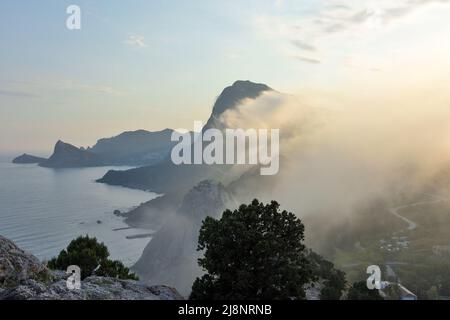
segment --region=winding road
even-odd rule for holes
[[[424,201],[416,202],[411,204],[399,206],[398,207],[390,208],[389,211],[390,213],[406,222],[408,225],[407,230],[413,230],[417,228],[417,223],[401,215],[399,212],[400,211],[407,208],[425,205],[437,203],[446,201],[450,201],[450,199],[441,196],[430,194],[425,194],[435,199],[433,200]]]
[[[450,201],[450,198],[445,197],[433,194],[425,193],[424,194],[432,198],[434,200],[430,200],[415,202],[410,204],[398,206],[397,207],[389,208],[388,211],[393,215],[407,223],[407,230],[413,230],[417,228],[417,223],[403,216],[399,212],[402,210],[413,207],[427,205],[437,203]],[[395,275],[395,272],[392,267],[398,265],[409,265],[405,262],[393,261],[384,263],[390,268]],[[362,264],[359,262],[352,262],[354,263],[349,263],[341,266],[341,268],[352,268],[360,266]],[[358,242],[354,246],[361,246]]]

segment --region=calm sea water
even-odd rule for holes
[[[70,241],[80,235],[86,235],[94,236],[108,246],[112,258],[121,260],[127,265],[133,264],[140,256],[150,238],[127,239],[127,236],[133,236],[141,234],[148,234],[150,230],[132,229],[128,228],[121,217],[117,217],[112,213],[115,209],[126,210],[136,205],[154,198],[156,194],[96,183],[94,180],[104,175],[111,167],[76,169],[52,169],[42,168],[35,165],[17,165],[0,160],[0,234],[12,240],[22,248],[42,259],[48,259],[56,255],[67,246]],[[120,170],[127,169],[120,166]]]

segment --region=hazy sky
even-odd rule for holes
[[[206,120],[216,97],[224,87],[239,79],[265,83],[278,90],[301,95],[306,91],[333,91],[345,84],[358,83],[361,78],[405,82],[421,78],[422,72],[436,75],[436,80],[448,83],[450,48],[450,2],[446,0],[198,0],[185,1],[141,0],[122,1],[1,0],[0,6],[0,152],[50,151],[58,138],[79,146],[93,145],[98,138],[115,135],[123,131],[139,129],[158,130],[168,127],[191,129],[194,120]],[[81,7],[82,30],[71,31],[66,28],[66,9],[71,3]]]

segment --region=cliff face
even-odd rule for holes
[[[250,81],[246,81],[238,80],[230,86],[225,88],[219,96],[215,103],[210,117],[205,125],[204,130],[211,128],[223,129],[223,124],[219,120],[220,116],[226,111],[237,107],[242,100],[247,99],[254,99],[262,94],[267,91],[274,91],[270,87],[264,84],[254,83]]]
[[[105,165],[107,163],[101,157],[93,153],[76,147],[70,144],[58,141],[54,147],[54,151],[51,157],[47,160],[41,163],[40,162],[40,166],[54,168],[61,168],[84,167],[92,167]]]
[[[184,298],[174,289],[166,286],[150,286],[141,282],[96,276],[86,278],[82,281],[80,290],[69,290],[66,285],[67,274],[62,271],[52,271],[48,269],[35,257],[16,246],[12,241],[0,236],[0,300],[6,299],[13,300],[121,300],[179,300]]]
[[[183,295],[189,295],[194,278],[203,274],[197,262],[200,253],[196,252],[199,232],[203,219],[208,216],[219,218],[225,209],[236,207],[233,198],[220,183],[209,181],[202,181],[188,192],[184,197],[178,210],[167,219],[165,224],[154,236],[145,249],[141,257],[133,268],[143,280],[151,282],[161,282],[178,288]]]

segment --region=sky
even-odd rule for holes
[[[206,120],[217,97],[224,88],[237,80],[249,80],[266,84],[279,91],[295,94],[313,104],[319,103],[325,92],[334,92],[344,88],[361,88],[361,83],[376,86],[398,83],[410,84],[413,89],[426,78],[431,85],[442,86],[450,78],[450,1],[444,0],[199,0],[192,1],[132,0],[127,2],[116,0],[43,0],[39,1],[1,0],[0,6],[0,153],[36,152],[47,156],[58,139],[80,146],[93,145],[99,138],[113,136],[128,130],[144,129],[154,131],[170,127],[192,129],[194,120]],[[66,29],[66,8],[73,3],[81,8],[81,30]]]

